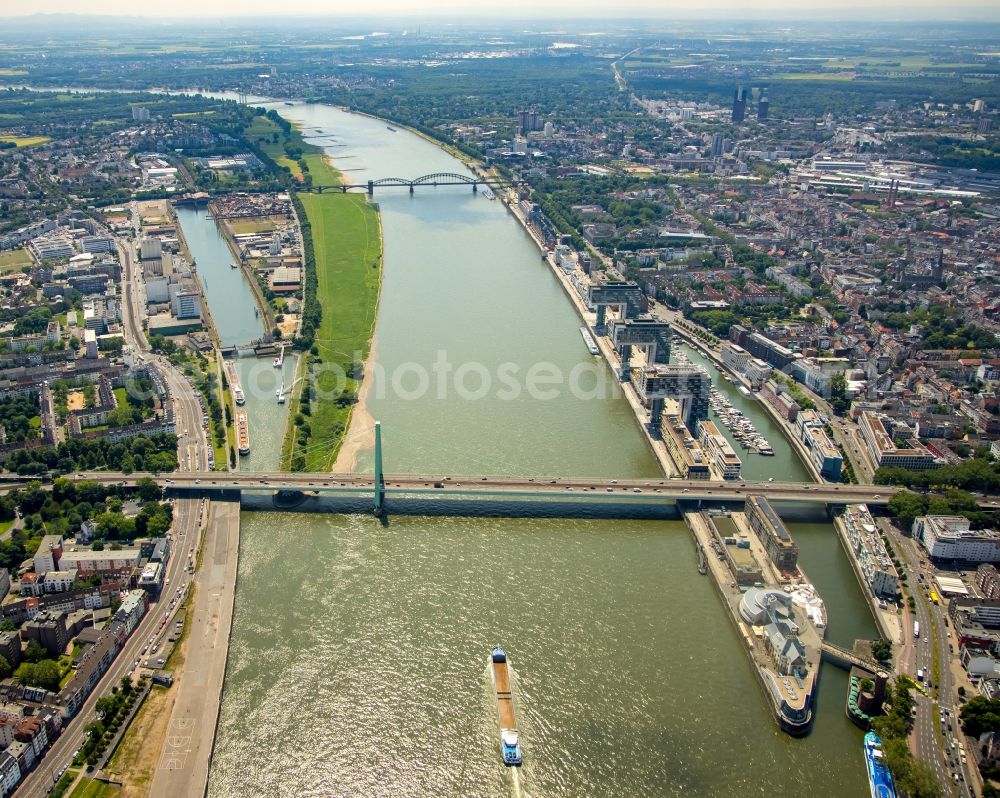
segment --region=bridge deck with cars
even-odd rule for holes
[[[647,500],[740,502],[752,493],[778,502],[839,505],[862,503],[879,506],[887,503],[900,489],[896,487],[805,483],[655,479],[550,478],[546,477],[393,475],[385,474],[382,481],[384,496],[432,494],[464,496],[542,498],[570,494],[583,495],[593,501],[641,495]],[[158,475],[153,478],[163,487],[174,491],[193,492],[232,490],[255,493],[304,492],[326,495],[375,494],[378,480],[371,475],[267,472],[253,473],[192,471]],[[148,473],[82,472],[70,478],[95,480],[104,484],[134,485]]]

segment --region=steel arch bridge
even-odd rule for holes
[[[328,186],[314,186],[300,190],[321,193],[338,190],[344,193],[352,189],[365,189],[369,195],[373,195],[376,187],[387,188],[408,188],[412,194],[417,186],[434,187],[464,185],[471,186],[474,193],[478,191],[479,186],[494,188],[506,188],[522,185],[523,181],[513,180],[509,181],[475,177],[457,173],[433,173],[414,178],[388,177],[368,181],[365,183],[343,184]]]
[[[379,186],[384,185],[396,185],[415,186],[426,185],[435,186],[440,184],[451,185],[475,184],[485,182],[479,179],[456,173],[435,173],[421,176],[411,180],[395,177],[383,178],[379,180],[373,181],[373,185]]]

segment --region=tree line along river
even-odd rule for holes
[[[825,666],[812,735],[796,741],[777,730],[750,670],[750,665],[709,580],[698,573],[692,543],[681,521],[391,516],[387,527],[366,516],[245,512],[230,656],[209,787],[209,796],[508,795],[768,796],[792,792],[854,797],[866,790],[859,731],[843,716],[846,674]],[[377,192],[385,242],[383,290],[376,336],[376,358],[386,390],[373,390],[366,409],[383,424],[387,472],[653,477],[656,464],[614,380],[601,380],[578,332],[579,320],[531,240],[501,204],[458,187]],[[298,103],[275,107],[325,149],[351,182],[466,170],[458,161],[415,134],[328,106]],[[867,607],[830,523],[804,518],[790,521],[804,567],[827,601],[831,640],[846,644],[875,633]],[[486,656],[493,643],[504,644],[511,656],[525,761],[518,773],[501,765]],[[284,412],[274,401],[270,362],[239,361],[246,391],[255,445],[249,469],[274,468]],[[804,471],[766,416],[751,417],[779,454],[747,465],[749,477],[801,478]],[[550,399],[528,389],[528,372],[539,364],[566,377],[562,390]],[[226,300],[214,298],[209,273],[208,302],[224,340]],[[520,394],[501,393],[503,373],[519,375]],[[750,415],[760,410],[731,389],[730,400]],[[576,368],[582,388],[575,396],[567,380]],[[367,453],[357,467],[371,468]]]

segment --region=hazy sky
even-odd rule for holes
[[[289,15],[431,15],[444,14],[467,17],[485,14],[492,17],[503,16],[513,20],[522,15],[538,16],[599,17],[716,15],[729,12],[737,16],[756,16],[768,13],[787,13],[799,17],[817,13],[822,16],[849,16],[852,10],[863,11],[867,17],[877,10],[879,16],[905,18],[914,12],[920,16],[968,16],[968,10],[983,9],[991,19],[996,16],[997,0],[960,0],[956,3],[943,3],[939,0],[846,0],[755,0],[740,2],[736,0],[626,0],[479,0],[364,0],[358,3],[345,0],[297,0],[290,5],[269,0],[170,0],[139,4],[131,0],[0,0],[0,16],[17,16],[41,13],[60,13],[147,16]]]

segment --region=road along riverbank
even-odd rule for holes
[[[201,566],[194,578],[196,589],[183,678],[178,682],[165,743],[149,789],[149,798],[169,798],[204,795],[206,791],[227,662],[236,586],[240,538],[240,506],[238,501],[212,501],[202,551]]]

